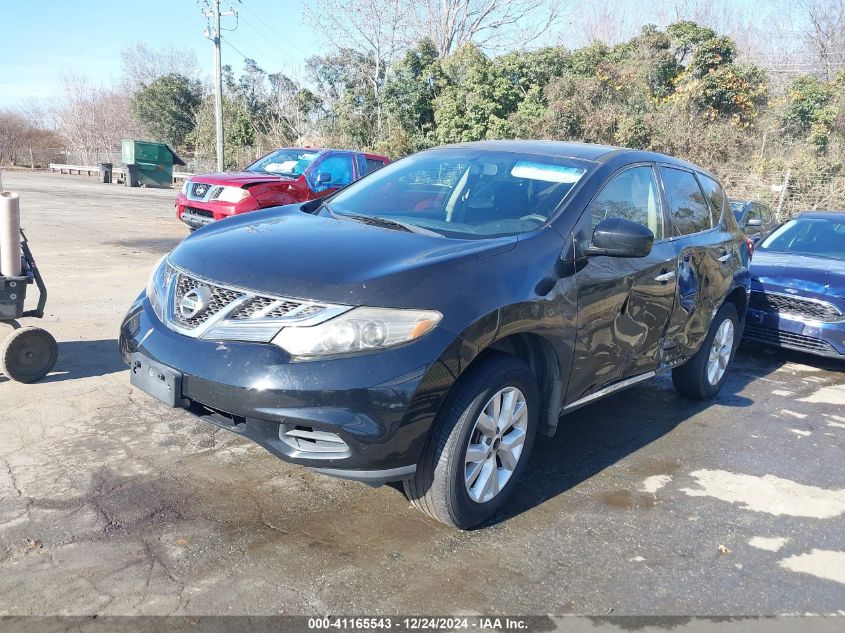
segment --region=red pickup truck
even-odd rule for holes
[[[390,160],[383,156],[353,151],[311,148],[279,148],[239,172],[196,175],[186,180],[176,200],[176,213],[178,218],[193,230],[212,222],[234,215],[263,208],[303,202],[328,195],[387,164]]]

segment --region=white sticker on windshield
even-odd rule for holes
[[[585,172],[585,170],[579,168],[567,166],[525,161],[520,161],[515,164],[511,171],[511,175],[516,178],[520,178],[550,182],[575,184]]]

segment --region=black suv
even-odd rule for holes
[[[326,200],[259,211],[218,222],[191,235],[155,267],[147,288],[131,307],[121,327],[120,346],[135,386],[166,402],[255,441],[280,458],[327,474],[376,484],[403,480],[407,495],[420,509],[443,522],[464,528],[478,524],[504,505],[525,466],[536,435],[553,435],[560,415],[668,369],[681,394],[704,399],[718,392],[741,334],[748,297],[750,252],[718,180],[696,166],[656,153],[573,143],[513,141],[458,144],[421,152],[384,167]]]

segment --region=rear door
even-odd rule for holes
[[[580,399],[613,382],[657,369],[661,363],[663,336],[672,313],[675,299],[677,259],[672,242],[664,235],[665,216],[655,168],[650,164],[638,164],[623,168],[612,176],[593,199],[576,227],[576,238],[579,243],[589,243],[593,230],[598,223],[608,217],[620,217],[639,222],[653,231],[655,240],[651,254],[642,258],[589,257],[576,274],[578,298],[577,329],[576,342],[566,399],[567,404]]]
[[[734,270],[739,260],[738,243],[734,235],[728,230],[723,215],[731,211],[721,186],[709,176],[674,166],[660,166],[659,170],[669,216],[669,225],[678,262],[678,296],[666,336],[666,360],[670,362],[687,357],[696,352],[708,331],[713,316],[730,290]]]
[[[366,175],[375,172],[386,164],[384,160],[371,157],[361,154],[357,154],[357,169],[358,173],[357,178],[361,178]]]

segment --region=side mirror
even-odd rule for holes
[[[745,226],[748,227],[762,227],[763,225],[763,220],[760,218],[751,218],[746,221]]]
[[[631,258],[647,256],[651,252],[654,240],[654,235],[652,231],[642,224],[621,218],[607,218],[599,223],[594,230],[590,247],[584,252],[588,256],[602,256]]]
[[[331,182],[332,178],[331,174],[327,172],[319,172],[316,180],[318,184],[328,184]]]

